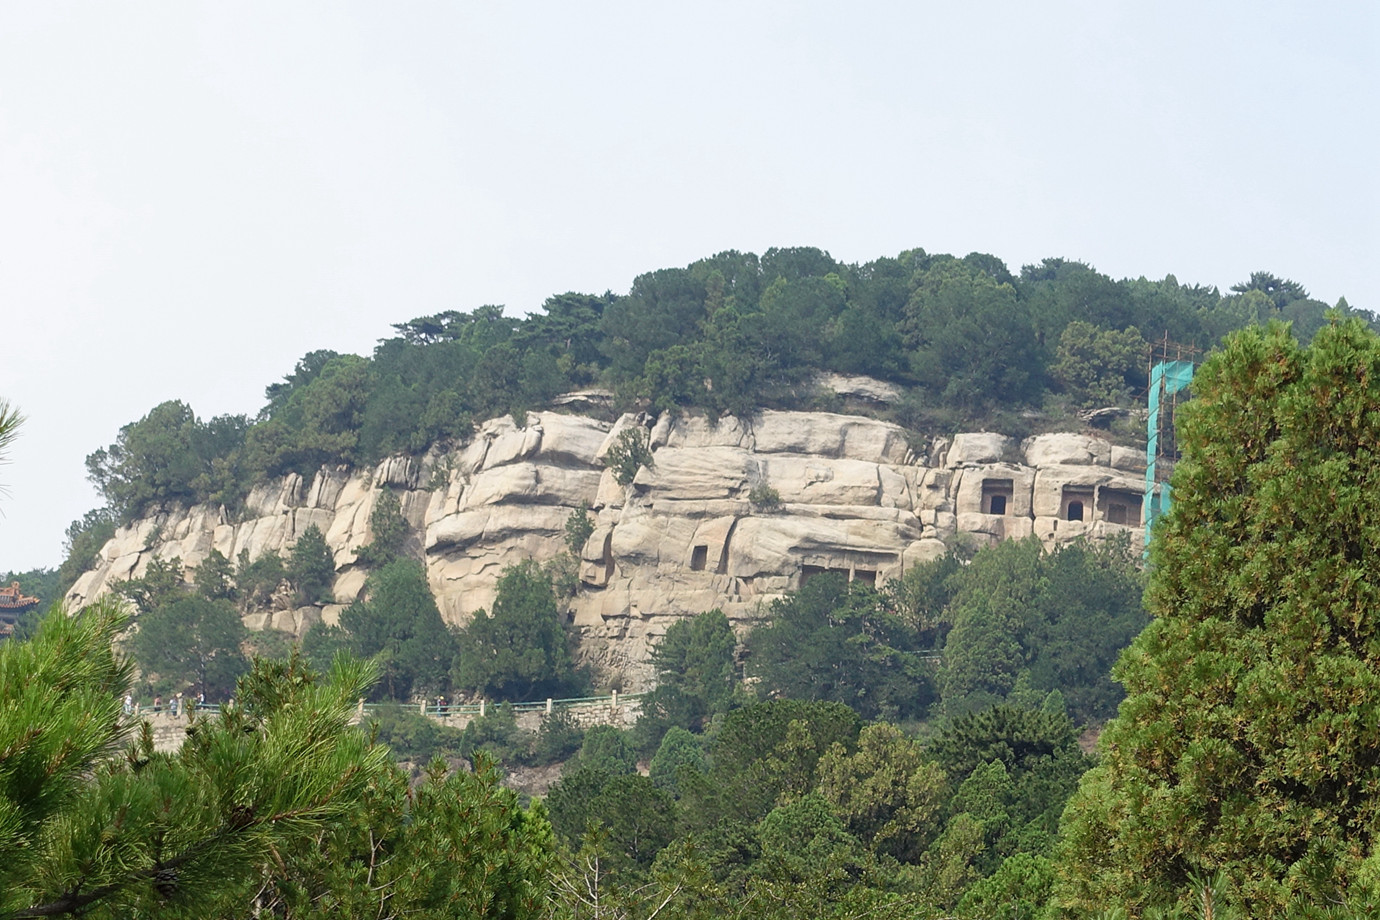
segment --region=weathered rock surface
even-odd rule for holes
[[[855,400],[865,404],[885,405],[897,402],[902,396],[902,390],[893,384],[866,376],[823,373],[816,380],[816,385],[821,391],[831,392],[845,400]]]
[[[317,524],[335,553],[337,604],[253,615],[247,625],[303,632],[317,621],[332,623],[365,586],[355,550],[373,539],[367,524],[375,501],[385,486],[399,494],[442,614],[456,624],[491,605],[500,571],[527,558],[550,559],[564,551],[564,522],[583,502],[597,525],[579,556],[581,588],[569,611],[582,637],[581,654],[611,684],[635,691],[649,683],[649,648],[674,620],[718,607],[742,627],[764,615],[766,604],[818,572],[833,571],[878,584],[939,553],[957,532],[988,542],[1034,535],[1048,544],[1121,532],[1140,533],[1144,461],[1139,453],[1084,434],[1047,434],[1016,443],[998,433],[964,433],[914,451],[899,426],[853,415],[766,411],[749,419],[624,415],[614,423],[555,412],[531,413],[523,429],[507,417],[484,423],[469,444],[454,453],[390,459],[369,470],[323,469],[308,481],[293,475],[256,487],[239,519],[207,506],[175,510],[125,526],[102,550],[97,567],[77,581],[68,600],[84,604],[122,579],[141,575],[151,558],[179,556],[190,571],[214,548],[230,557],[288,550],[305,527]],[[600,461],[621,430],[645,429],[655,459],[624,488]],[[758,486],[774,490],[780,502],[755,505],[748,498]]]

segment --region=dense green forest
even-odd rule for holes
[[[337,655],[323,674],[298,655],[254,662],[236,683],[237,704],[215,719],[193,714],[180,752],[160,755],[118,708],[133,669],[112,650],[129,614],[109,598],[74,617],[48,615],[33,639],[0,645],[0,916],[334,917],[769,918],[1365,918],[1380,906],[1380,631],[1376,625],[1380,416],[1380,336],[1352,320],[1328,325],[1304,348],[1282,324],[1239,332],[1201,369],[1179,421],[1183,457],[1175,473],[1176,503],[1155,531],[1144,606],[1150,618],[1111,672],[1126,691],[1094,754],[1079,747],[1075,720],[1102,718],[1118,700],[1105,668],[1120,639],[1142,625],[1140,576],[1121,548],[1013,543],[916,567],[889,593],[823,576],[776,604],[747,640],[746,676],[726,617],[711,611],[674,625],[655,652],[659,681],[633,731],[578,727],[556,716],[525,737],[505,706],[455,736],[416,715],[352,728],[346,718],[392,655]],[[493,756],[513,765],[566,761],[546,799],[524,803],[500,782]],[[507,574],[503,606],[542,609],[553,603],[548,572],[522,565]],[[464,759],[456,770],[440,758],[410,780],[381,743]],[[241,590],[225,565],[198,572],[196,591]],[[134,602],[158,603],[162,576],[125,588]],[[310,590],[313,563],[292,558],[295,590]],[[944,648],[943,663],[927,671],[928,644]]]
[[[528,325],[485,310],[403,323],[372,359],[308,356],[258,419],[198,421],[186,407],[166,403],[93,458],[93,475],[125,467],[109,507],[72,526],[70,555],[150,503],[233,496],[249,479],[197,494],[275,438],[322,435],[294,462],[355,461],[465,435],[460,429],[365,448],[359,415],[349,441],[312,427],[345,379],[360,381],[360,413],[381,393],[423,395],[422,379],[386,386],[387,352],[518,356],[545,354],[562,377],[545,396],[513,377],[515,398],[483,407],[454,390],[452,420],[535,406],[559,389],[598,382],[630,401],[676,393],[647,382],[673,365],[699,388],[658,404],[733,413],[733,380],[761,390],[758,404],[795,405],[815,369],[871,373],[906,385],[908,425],[1026,407],[1050,414],[1127,397],[1148,335],[1201,343],[1245,323],[1201,369],[1181,415],[1174,506],[1156,532],[1146,572],[1125,543],[1045,548],[1033,540],[949,553],[878,589],[825,574],[772,604],[757,627],[738,637],[717,610],[677,622],[654,649],[657,680],[633,729],[581,728],[559,714],[526,733],[502,704],[458,732],[400,707],[354,728],[345,723],[357,697],[402,701],[439,694],[518,700],[586,689],[561,622],[562,560],[506,569],[492,611],[463,629],[446,628],[396,524],[396,501],[378,502],[365,597],[293,650],[285,638],[246,635],[238,613],[283,590],[310,604],[329,582],[325,540],[308,530],[287,555],[235,560],[213,554],[184,582],[180,560],[162,560],[118,589],[140,620],[131,638],[120,603],[102,602],[77,618],[47,617],[31,640],[0,644],[0,916],[349,916],[621,918],[827,918],[1364,917],[1380,907],[1380,632],[1376,629],[1380,339],[1363,319],[1325,312],[1295,285],[1262,274],[1225,296],[1163,282],[1109,282],[1085,267],[1052,262],[1011,277],[988,256],[898,258],[898,362],[849,366],[834,333],[812,337],[806,361],[774,332],[756,352],[739,337],[783,303],[817,302],[826,331],[871,309],[860,293],[885,272],[835,265],[819,252],[716,259],[640,278],[627,298],[590,298],[588,361],[562,363],[580,336],[533,345]],[[1024,369],[957,388],[961,338],[934,350],[905,331],[920,302],[978,322],[977,290],[1008,306],[982,322],[1029,321]],[[224,717],[194,717],[182,752],[163,756],[117,710],[137,661],[148,693],[185,687],[237,700]],[[703,292],[687,341],[642,339],[605,336],[604,320],[639,294],[669,298],[698,275]],[[1178,291],[1198,306],[1162,327],[1092,322],[1095,291]],[[502,771],[559,765],[561,775],[544,798],[526,802],[500,782]],[[196,460],[147,490],[133,472],[152,458]],[[731,264],[752,265],[751,309],[739,308]],[[1080,342],[1105,362],[1066,361]],[[567,528],[575,544],[585,524],[577,510]],[[388,754],[431,766],[403,771]]]
[[[413,717],[347,727],[355,699],[403,654],[395,629],[374,630],[385,611],[362,609],[338,642],[384,641],[370,661],[336,654],[323,677],[299,655],[247,664],[236,684],[237,705],[215,720],[194,716],[181,752],[163,756],[118,711],[133,670],[111,648],[129,621],[120,604],[102,601],[77,617],[47,616],[33,640],[0,643],[0,909],[4,916],[291,916],[718,917],[1367,917],[1380,905],[1380,718],[1375,443],[1380,442],[1380,337],[1357,320],[1327,324],[1306,348],[1281,324],[1239,332],[1201,369],[1179,423],[1184,456],[1175,473],[1176,503],[1155,532],[1144,607],[1151,617],[1112,672],[1126,691],[1095,755],[1077,745],[1077,722],[1106,717],[1120,694],[1106,679],[1106,662],[1142,622],[1139,575],[1120,548],[1013,543],[916,567],[887,593],[821,576],[780,602],[746,639],[745,673],[726,619],[711,611],[676,625],[657,648],[658,685],[634,730],[579,729],[557,717],[526,738],[503,706],[454,737]],[[253,581],[224,560],[198,571],[194,590],[155,570],[124,590],[146,619],[173,605],[215,606],[215,594],[248,590]],[[528,615],[554,605],[550,573],[526,565],[508,572],[501,601],[516,631],[540,630]],[[502,786],[488,750],[513,765],[566,760],[559,783],[528,807]],[[379,741],[468,758],[469,771],[436,760],[411,786]],[[517,660],[449,674],[530,691],[533,675],[562,671]],[[378,592],[408,596],[408,561],[378,546]],[[310,597],[318,564],[306,550],[283,562],[293,589]],[[413,680],[444,680],[415,654]]]
[[[1048,554],[1031,540],[920,566],[892,593],[824,575],[776,605],[768,621],[747,638],[751,681],[745,681],[734,631],[717,610],[677,622],[656,649],[657,682],[634,729],[581,728],[557,712],[530,734],[519,729],[511,707],[497,706],[459,732],[398,706],[351,730],[342,721],[367,675],[397,694],[417,691],[402,659],[425,668],[432,657],[403,643],[374,653],[361,672],[347,653],[314,673],[304,656],[244,661],[234,635],[210,661],[222,680],[234,677],[236,705],[218,718],[193,717],[182,753],[159,756],[137,735],[129,754],[81,781],[80,746],[61,743],[79,718],[94,746],[92,714],[106,713],[116,731],[118,688],[129,685],[132,661],[159,663],[189,644],[187,629],[213,639],[206,588],[226,584],[200,572],[192,590],[159,573],[124,590],[142,608],[128,663],[108,652],[129,615],[105,601],[74,619],[48,617],[34,642],[0,647],[0,675],[84,669],[60,679],[66,692],[44,695],[29,681],[7,681],[0,702],[43,722],[41,732],[25,734],[21,716],[6,721],[0,740],[29,753],[0,765],[0,786],[23,812],[37,804],[23,791],[58,782],[36,819],[51,826],[42,839],[0,834],[0,855],[25,855],[3,863],[14,917],[29,903],[56,915],[142,910],[154,915],[234,917],[251,902],[280,916],[364,915],[381,907],[423,917],[489,916],[479,905],[499,899],[502,917],[644,917],[661,902],[667,917],[699,918],[731,909],[741,917],[782,917],[805,910],[825,916],[1029,916],[1049,898],[1060,812],[1092,759],[1078,747],[1073,718],[1105,719],[1116,705],[1104,672],[1126,635],[1142,626],[1140,576],[1121,547],[1070,546]],[[990,662],[981,636],[967,640],[963,679],[948,680],[921,647],[960,632],[977,597],[999,594],[1004,583],[1029,603],[1020,625],[1004,620],[1026,652]],[[564,763],[561,777],[543,801],[523,808],[496,770]],[[497,606],[551,607],[550,577],[532,566],[508,572]],[[379,570],[405,587],[382,587],[350,625],[363,635],[386,635],[397,620],[381,601],[408,590],[397,559]],[[1048,667],[1062,645],[1093,630],[1102,644],[1079,677]],[[389,748],[395,756],[433,765],[411,776],[377,758]],[[800,644],[800,660],[811,682],[773,651],[784,641]],[[1069,589],[1084,577],[1102,585],[1084,603]],[[124,816],[102,830],[105,801],[119,802]],[[158,804],[165,795],[189,796],[169,813]],[[454,635],[463,662],[473,639]],[[253,843],[280,854],[265,863]],[[292,773],[278,791],[273,771]],[[119,846],[123,863],[101,855]],[[522,680],[521,661],[504,672]]]
[[[960,258],[915,250],[859,265],[839,263],[818,248],[789,248],[757,255],[729,251],[680,268],[664,268],[637,277],[626,294],[559,294],[525,319],[512,318],[494,305],[401,321],[368,357],[324,351],[309,352],[283,380],[270,386],[259,414],[200,419],[184,402],[168,401],[122,429],[117,441],[87,457],[88,471],[108,505],[68,533],[74,565],[90,558],[87,532],[137,517],[156,504],[212,501],[235,508],[255,481],[292,471],[309,475],[325,463],[358,464],[468,438],[475,421],[545,406],[555,394],[595,385],[612,391],[619,407],[698,408],[713,414],[748,414],[759,408],[821,405],[809,382],[818,371],[870,375],[899,384],[907,394],[888,415],[917,431],[944,432],[983,422],[1019,435],[1033,410],[1064,420],[1072,409],[1123,402],[1145,385],[1146,341],[1168,340],[1205,349],[1231,330],[1277,318],[1290,321],[1304,342],[1323,324],[1328,305],[1312,299],[1299,284],[1261,272],[1223,294],[1215,288],[1180,284],[1175,278],[1114,280],[1081,263],[1052,258],[1014,273],[994,256],[976,253]]]

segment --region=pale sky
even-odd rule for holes
[[[562,291],[626,292],[635,275],[725,251],[812,244],[852,263],[920,247],[932,252],[992,252],[1014,269],[1050,255],[1087,261],[1106,274],[1228,286],[1261,269],[1298,281],[1320,300],[1379,310],[1380,6],[1370,2],[1167,2],[621,3],[60,3],[32,0],[0,5],[0,309],[5,320],[0,392],[29,417],[0,479],[0,570],[58,565],[67,524],[101,502],[85,479],[84,458],[164,399],[184,399],[202,417],[259,410],[265,389],[311,349],[367,354],[395,321],[495,302],[520,315]]]

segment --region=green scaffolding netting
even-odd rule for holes
[[[1155,364],[1151,371],[1148,399],[1149,414],[1147,424],[1147,456],[1144,500],[1142,518],[1145,528],[1145,541],[1148,546],[1153,521],[1169,509],[1171,500],[1169,483],[1164,483],[1157,491],[1156,486],[1156,465],[1160,425],[1161,400],[1186,388],[1191,381],[1195,366],[1191,361],[1172,361]]]

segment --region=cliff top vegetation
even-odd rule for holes
[[[869,375],[895,384],[903,395],[885,410],[891,420],[920,433],[938,434],[980,424],[1020,435],[1033,414],[1067,425],[1075,409],[1128,403],[1144,385],[1147,341],[1168,340],[1206,349],[1228,331],[1276,319],[1289,320],[1298,339],[1309,341],[1329,310],[1298,284],[1260,271],[1226,293],[1165,278],[1115,280],[1082,263],[1052,258],[1014,272],[994,256],[975,252],[963,257],[912,250],[860,264],[841,263],[819,248],[771,248],[761,256],[733,251],[638,276],[626,294],[557,294],[526,319],[506,316],[498,305],[399,321],[368,357],[323,350],[310,352],[280,381],[269,385],[259,413],[202,419],[183,401],[161,403],[87,458],[88,473],[107,506],[68,535],[73,554],[92,551],[83,535],[164,505],[209,502],[238,507],[255,481],[292,472],[309,475],[324,464],[362,464],[469,438],[474,422],[511,412],[517,420],[562,392],[597,386],[613,393],[613,406],[745,415],[761,408],[834,408],[811,382],[821,373]]]

